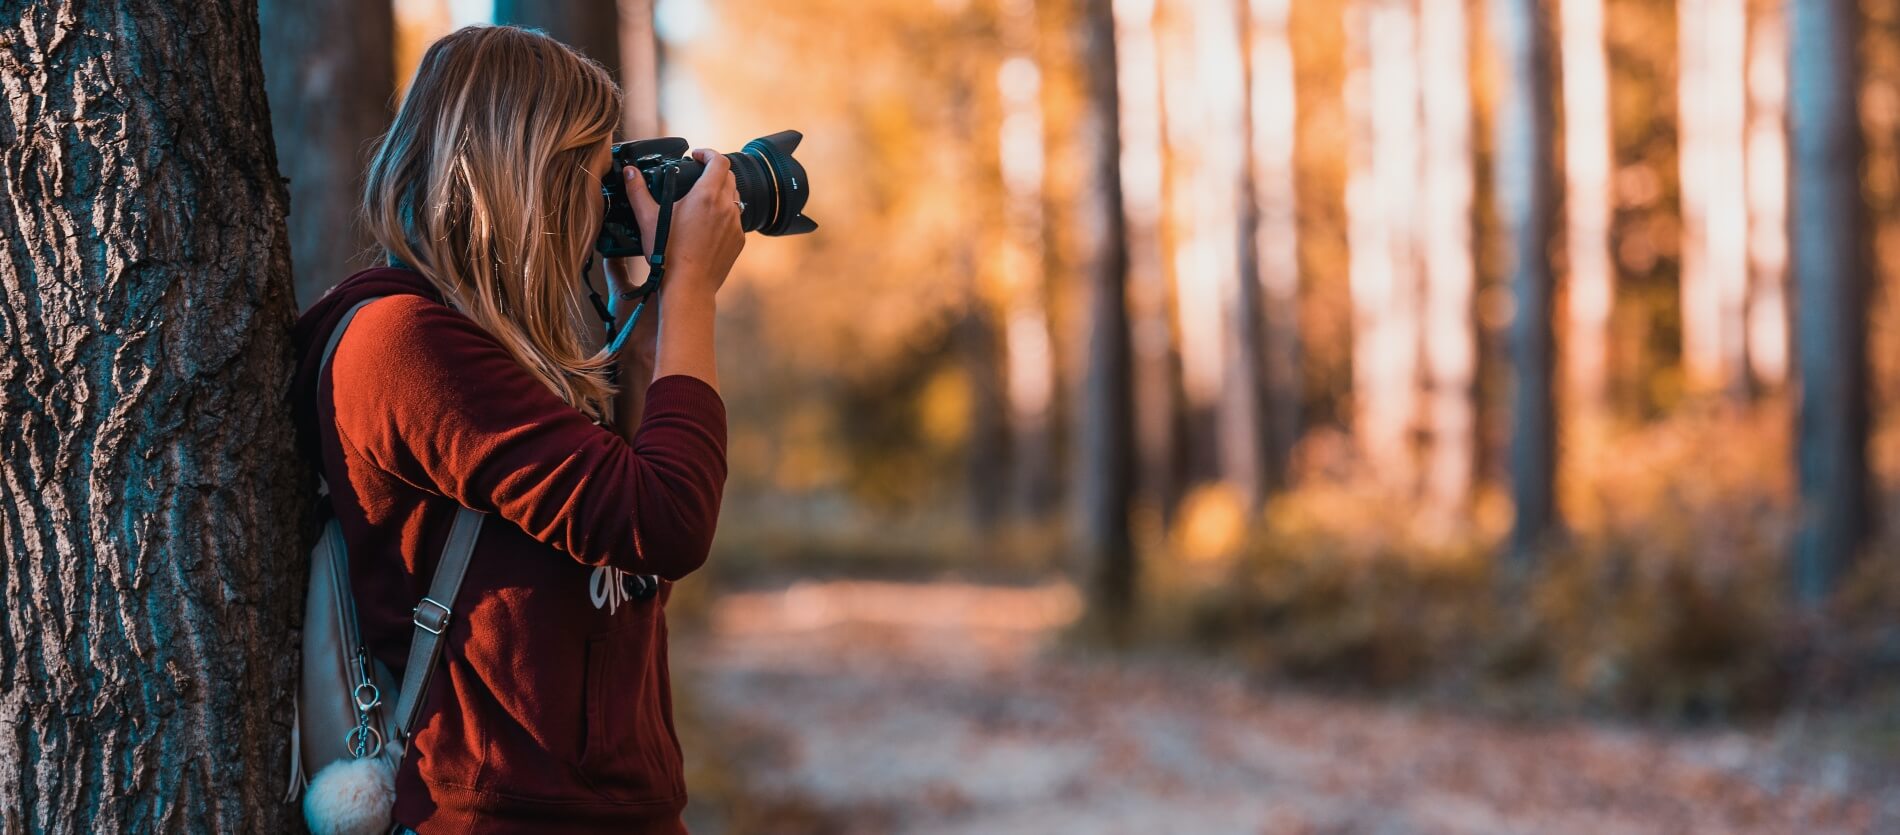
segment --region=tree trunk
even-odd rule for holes
[[[1155,508],[1165,530],[1182,495],[1180,376],[1163,226],[1167,201],[1168,180],[1161,70],[1155,4],[1151,1],[1116,4],[1119,113],[1123,149],[1121,172],[1129,269],[1128,277],[1138,482],[1143,501]]]
[[[621,79],[621,38],[616,0],[494,0],[494,18],[496,22],[537,29],[574,48],[605,67],[616,80]]]
[[[291,255],[299,307],[307,306],[355,268],[368,265],[361,258],[374,241],[356,220],[370,142],[387,128],[395,88],[393,11],[384,0],[263,0],[259,13],[273,128],[282,174],[289,180]],[[338,20],[351,20],[348,37],[338,37],[332,25]]]
[[[1744,327],[1747,284],[1747,207],[1743,186],[1746,174],[1744,151],[1746,99],[1745,78],[1746,0],[1679,0],[1678,10],[1680,54],[1679,123],[1683,224],[1681,291],[1684,371],[1691,389],[1743,393],[1746,386]]]
[[[659,82],[661,55],[654,19],[656,0],[618,0],[620,55],[622,66],[620,78],[624,93],[626,139],[659,136],[663,130],[659,104]]]
[[[1613,309],[1617,274],[1611,256],[1610,228],[1613,211],[1610,185],[1612,165],[1609,87],[1604,28],[1604,0],[1561,0],[1561,44],[1564,110],[1568,277],[1565,360],[1568,407],[1580,415],[1596,419],[1608,414],[1609,322]]]
[[[1492,0],[1492,27],[1500,59],[1494,167],[1498,209],[1507,233],[1507,261],[1515,305],[1509,332],[1513,375],[1510,469],[1515,516],[1509,545],[1515,565],[1528,567],[1541,543],[1557,525],[1554,492],[1554,406],[1552,396],[1551,266],[1549,248],[1557,202],[1552,175],[1553,117],[1551,109],[1551,60],[1545,16],[1540,0]]]
[[[1303,382],[1301,378],[1300,263],[1296,166],[1297,92],[1292,44],[1289,32],[1290,0],[1248,0],[1247,24],[1248,127],[1256,226],[1249,233],[1259,262],[1265,336],[1261,347],[1265,393],[1265,456],[1269,487],[1284,487],[1288,484],[1294,448],[1302,432]]]
[[[1088,179],[1074,217],[1084,285],[1082,324],[1088,335],[1078,432],[1076,491],[1080,544],[1092,570],[1088,587],[1092,612],[1111,640],[1124,641],[1132,636],[1136,588],[1136,570],[1129,527],[1132,486],[1132,396],[1126,288],[1127,260],[1120,174],[1119,108],[1114,19],[1110,0],[1076,0],[1070,29],[1084,85],[1077,143]]]
[[[1749,224],[1748,252],[1750,286],[1747,311],[1747,355],[1755,383],[1762,388],[1778,388],[1788,377],[1789,331],[1786,282],[1788,253],[1786,96],[1787,92],[1787,34],[1779,0],[1760,1],[1750,28],[1748,51],[1748,82],[1747,189]]]
[[[997,172],[1002,183],[1001,222],[996,249],[996,306],[999,311],[1008,447],[1007,505],[1014,522],[1044,520],[1059,490],[1054,482],[1059,480],[1053,429],[1058,374],[1048,297],[1050,265],[1055,256],[1047,233],[1051,221],[1045,210],[1051,133],[1044,117],[1048,65],[1055,52],[1037,50],[1039,24],[1035,8],[1018,5],[1002,10],[999,27],[1004,55],[996,74],[1000,111],[996,134]]]
[[[1795,348],[1800,389],[1797,440],[1800,524],[1794,540],[1794,586],[1798,599],[1811,606],[1824,601],[1869,531],[1866,457],[1868,417],[1865,305],[1871,256],[1866,205],[1859,186],[1864,147],[1858,110],[1859,73],[1856,56],[1859,15],[1853,5],[1835,0],[1790,0],[1788,5],[1791,166],[1791,237],[1796,309]]]
[[[1423,167],[1420,173],[1424,194],[1418,226],[1424,281],[1421,355],[1425,388],[1424,424],[1429,439],[1423,485],[1427,504],[1447,521],[1466,508],[1471,493],[1477,458],[1476,386],[1477,382],[1477,334],[1474,319],[1475,268],[1472,250],[1472,215],[1475,186],[1472,139],[1471,68],[1465,0],[1425,0],[1420,5],[1419,26]]]
[[[293,358],[288,332],[294,310],[285,217],[260,64],[256,8],[251,2],[45,1],[8,4],[8,48],[0,53],[0,80],[10,104],[0,130],[0,227],[8,230],[0,284],[0,528],[6,544],[0,575],[9,601],[0,639],[0,829],[9,832],[286,831],[295,808],[283,802],[296,656],[293,627],[302,596],[301,523],[316,483],[296,454],[285,394]]]
[[[996,529],[1007,508],[1008,493],[998,487],[1009,483],[1008,405],[1002,375],[1001,340],[990,303],[980,289],[973,286],[964,316],[957,324],[954,336],[962,368],[969,387],[968,434],[965,449],[965,478],[971,525],[982,536]],[[969,275],[981,276],[972,258]]]
[[[1421,166],[1415,136],[1419,126],[1419,104],[1416,19],[1410,2],[1399,0],[1363,0],[1348,9],[1348,102],[1353,114],[1347,195],[1350,285],[1353,305],[1352,351],[1353,429],[1371,472],[1386,486],[1409,493],[1416,486],[1417,462],[1413,439],[1418,414],[1420,321],[1416,220]]]
[[[1211,38],[1198,40],[1202,54],[1215,56],[1234,48],[1232,83],[1213,85],[1201,94],[1211,98],[1213,89],[1235,91],[1231,101],[1219,102],[1234,114],[1228,119],[1240,135],[1235,163],[1227,173],[1230,187],[1222,192],[1235,195],[1233,254],[1237,268],[1232,271],[1233,288],[1227,296],[1223,378],[1219,401],[1220,436],[1219,456],[1225,481],[1235,489],[1250,518],[1263,506],[1269,490],[1275,485],[1268,456],[1268,428],[1263,283],[1281,280],[1260,262],[1264,251],[1257,237],[1265,210],[1280,208],[1261,203],[1275,196],[1255,192],[1256,166],[1263,168],[1273,161],[1254,159],[1253,149],[1251,77],[1248,60],[1253,38],[1249,27],[1251,16],[1247,0],[1239,0],[1224,7],[1210,3],[1202,13],[1216,18],[1203,34],[1221,33],[1218,47]],[[1221,130],[1221,122],[1208,126],[1210,130]]]
[[[1162,2],[1157,16],[1167,170],[1167,248],[1171,262],[1182,380],[1183,476],[1187,486],[1214,479],[1241,486],[1259,481],[1257,398],[1236,392],[1236,379],[1257,380],[1257,368],[1243,367],[1240,313],[1256,306],[1238,297],[1255,291],[1241,282],[1241,189],[1245,184],[1245,103],[1240,85],[1244,77],[1233,6],[1225,2]]]

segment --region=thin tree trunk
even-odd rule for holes
[[[1399,0],[1365,0],[1348,10],[1349,71],[1347,97],[1353,116],[1347,195],[1350,285],[1353,304],[1353,424],[1358,443],[1374,475],[1388,487],[1408,492],[1416,486],[1417,464],[1412,438],[1418,413],[1420,280],[1414,227],[1420,167],[1415,135],[1419,124],[1415,18],[1410,3]]]
[[[1302,432],[1302,404],[1300,302],[1300,261],[1296,167],[1297,89],[1289,25],[1291,0],[1248,0],[1248,103],[1252,189],[1257,215],[1251,235],[1259,263],[1265,334],[1262,350],[1265,393],[1265,456],[1270,488],[1288,485],[1294,448]]]
[[[1749,222],[1748,254],[1751,281],[1747,318],[1747,355],[1755,382],[1766,389],[1780,386],[1788,378],[1789,330],[1787,295],[1788,225],[1788,172],[1786,123],[1787,109],[1787,34],[1779,0],[1760,3],[1751,25],[1748,50],[1748,82],[1747,191]]]
[[[1425,192],[1419,225],[1424,281],[1422,350],[1425,403],[1424,423],[1429,438],[1423,487],[1428,504],[1447,519],[1465,508],[1471,493],[1477,457],[1476,393],[1477,335],[1474,319],[1475,268],[1472,255],[1474,186],[1470,81],[1471,71],[1464,0],[1422,0],[1419,25],[1423,166],[1420,177]]]
[[[1800,385],[1797,441],[1800,523],[1794,542],[1794,590],[1803,604],[1818,605],[1831,591],[1869,531],[1867,460],[1868,415],[1865,305],[1871,258],[1866,204],[1860,190],[1860,166],[1865,153],[1857,102],[1860,78],[1856,55],[1859,14],[1853,5],[1835,0],[1788,0],[1792,267],[1797,309],[1795,349]]]
[[[1610,228],[1613,210],[1610,187],[1612,168],[1609,86],[1604,29],[1604,0],[1561,0],[1561,45],[1565,152],[1568,277],[1565,359],[1568,406],[1581,416],[1600,418],[1608,412],[1609,331],[1617,277],[1610,249]]]
[[[550,36],[577,49],[583,54],[601,64],[616,79],[621,79],[621,33],[616,0],[494,0],[494,18],[497,23],[510,24],[542,30]]]
[[[1045,212],[1049,127],[1044,120],[1045,65],[1036,58],[1038,23],[1034,8],[1017,3],[1006,8],[1000,26],[1007,56],[998,67],[997,82],[1002,117],[997,129],[998,167],[1005,196],[996,295],[1002,318],[1003,371],[1006,385],[1010,469],[1008,494],[1011,511],[1019,521],[1042,517],[1054,500],[1056,461],[1052,430],[1058,367],[1051,334],[1052,320],[1046,298],[1052,249],[1046,231],[1051,220]]]
[[[1540,0],[1491,0],[1492,29],[1500,59],[1494,170],[1499,214],[1507,231],[1507,262],[1515,302],[1510,337],[1513,384],[1512,394],[1511,491],[1516,512],[1509,546],[1517,568],[1527,567],[1557,522],[1554,496],[1555,420],[1552,392],[1551,266],[1549,252],[1557,202],[1552,173],[1553,120],[1547,23]]]
[[[248,2],[10,2],[0,73],[10,107],[0,121],[0,224],[7,232],[0,278],[0,579],[9,602],[0,633],[0,830],[11,832],[287,831],[295,808],[283,803],[296,655],[292,629],[302,596],[301,530],[315,482],[295,452],[285,393],[293,359],[288,333],[294,309],[285,216],[260,63],[256,7]]]
[[[1680,54],[1679,103],[1680,161],[1684,235],[1681,281],[1684,369],[1692,389],[1744,392],[1746,382],[1744,329],[1747,288],[1747,206],[1743,187],[1746,171],[1744,153],[1746,98],[1745,80],[1746,0],[1679,0],[1678,9]]]
[[[1001,340],[990,303],[980,289],[973,286],[964,316],[957,326],[955,339],[970,392],[968,417],[969,427],[965,451],[965,476],[971,524],[980,535],[995,530],[1007,509],[1008,494],[997,486],[1009,483],[1007,412],[1008,407],[1002,374]],[[973,262],[967,274],[980,275]]]
[[[259,14],[267,83],[280,169],[289,182],[291,253],[299,307],[306,306],[360,265],[373,240],[356,221],[369,143],[388,127],[395,87],[393,10],[387,0],[263,0]],[[348,37],[338,37],[332,25],[338,20],[351,20]]]
[[[1136,569],[1129,527],[1133,476],[1130,353],[1126,299],[1127,258],[1120,175],[1119,109],[1114,18],[1110,0],[1078,0],[1071,30],[1083,80],[1078,149],[1086,158],[1082,169],[1089,178],[1076,211],[1076,228],[1085,286],[1082,323],[1089,337],[1082,391],[1076,465],[1076,492],[1080,542],[1092,568],[1088,587],[1092,611],[1110,639],[1121,642],[1132,637],[1136,590]]]
[[[660,111],[659,94],[662,57],[654,20],[656,0],[618,0],[619,47],[622,64],[620,79],[624,93],[626,138],[642,138],[661,135],[663,122]]]
[[[1154,0],[1115,3],[1118,31],[1117,49],[1122,150],[1121,167],[1129,265],[1128,277],[1138,481],[1143,500],[1158,511],[1164,527],[1172,521],[1172,513],[1182,494],[1179,377],[1163,230],[1167,179],[1159,43],[1155,35],[1156,11]]]
[[[1250,481],[1256,456],[1235,449],[1241,443],[1257,448],[1251,436],[1234,434],[1255,424],[1234,410],[1242,402],[1229,394],[1236,372],[1235,312],[1241,307],[1236,290],[1240,287],[1239,190],[1243,183],[1243,100],[1219,91],[1233,91],[1242,77],[1232,8],[1219,2],[1161,2],[1158,31],[1168,188],[1166,249],[1170,254],[1182,380],[1183,477],[1186,484],[1219,479],[1230,483]]]
[[[1260,201],[1273,197],[1255,192],[1256,166],[1264,167],[1269,161],[1255,160],[1249,51],[1252,47],[1251,14],[1247,0],[1237,0],[1226,8],[1210,3],[1202,14],[1219,17],[1203,32],[1221,35],[1218,48],[1210,38],[1198,38],[1201,53],[1217,55],[1233,49],[1231,69],[1235,84],[1209,85],[1213,89],[1234,89],[1237,94],[1222,104],[1240,138],[1227,192],[1236,196],[1233,216],[1236,268],[1232,274],[1233,288],[1227,298],[1224,377],[1220,398],[1220,459],[1225,479],[1235,489],[1250,517],[1262,507],[1275,481],[1268,456],[1268,425],[1263,284],[1280,276],[1268,277],[1261,261],[1260,222],[1265,210]],[[1221,122],[1208,127],[1221,131]],[[1240,33],[1236,41],[1230,31]]]

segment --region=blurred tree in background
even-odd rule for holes
[[[299,0],[262,0],[258,11],[274,138],[281,171],[288,182],[292,209],[291,248],[299,307],[309,305],[341,278],[372,262],[365,257],[373,241],[355,219],[373,143],[393,118],[395,87],[394,10],[387,0],[341,0],[318,2]],[[351,20],[350,37],[338,37],[333,25],[336,20]]]

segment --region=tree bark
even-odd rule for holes
[[[1797,443],[1800,524],[1794,540],[1793,581],[1797,599],[1811,606],[1824,601],[1869,531],[1867,453],[1868,412],[1865,305],[1871,260],[1866,203],[1860,189],[1860,166],[1865,152],[1858,109],[1857,9],[1842,0],[1790,0],[1788,6],[1791,167],[1791,236],[1796,315],[1795,346],[1799,384]]]
[[[260,62],[256,6],[247,2],[16,0],[5,4],[7,50],[0,51],[0,76],[9,106],[0,123],[0,228],[7,232],[0,276],[0,532],[6,541],[0,576],[8,601],[0,635],[0,829],[9,832],[286,831],[295,808],[283,802],[296,654],[292,630],[302,595],[301,526],[316,482],[296,454],[285,395],[292,362],[289,328],[294,307],[285,219]]]
[[[1089,594],[1092,611],[1112,641],[1124,641],[1132,636],[1136,589],[1136,569],[1129,526],[1132,485],[1132,397],[1126,285],[1128,267],[1120,176],[1119,105],[1114,19],[1111,0],[1076,0],[1071,32],[1083,81],[1078,143],[1088,180],[1075,214],[1084,289],[1082,326],[1087,329],[1088,345],[1079,418],[1076,495],[1081,549],[1091,563]]]
[[[616,0],[496,0],[494,4],[495,22],[537,29],[574,48],[605,67],[614,79],[621,79],[621,34]]]
[[[1555,420],[1552,390],[1551,265],[1549,251],[1557,201],[1552,173],[1553,122],[1548,28],[1541,0],[1491,0],[1492,27],[1500,60],[1494,167],[1498,209],[1507,233],[1507,261],[1515,304],[1509,333],[1513,374],[1510,473],[1515,515],[1509,545],[1514,564],[1526,567],[1557,523],[1554,494]]]
[[[308,305],[356,268],[369,265],[363,257],[374,241],[356,219],[370,143],[388,127],[395,87],[393,10],[386,0],[263,0],[259,12],[274,137],[282,173],[289,180],[291,253],[299,307]],[[338,37],[333,25],[339,20],[351,21],[348,36]]]

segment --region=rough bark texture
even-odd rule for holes
[[[1796,315],[1795,346],[1800,389],[1797,440],[1801,521],[1794,543],[1794,586],[1799,599],[1813,605],[1826,597],[1868,532],[1866,299],[1870,259],[1866,207],[1859,179],[1863,142],[1856,95],[1859,77],[1856,58],[1857,10],[1841,0],[1792,0],[1787,7],[1790,40],[1791,236]]]
[[[1554,230],[1557,200],[1552,161],[1554,122],[1552,111],[1551,59],[1545,10],[1540,0],[1491,0],[1492,24],[1500,61],[1495,167],[1498,210],[1508,232],[1507,255],[1515,304],[1510,334],[1513,387],[1512,395],[1511,490],[1515,511],[1510,547],[1515,563],[1525,565],[1556,524],[1554,492],[1554,409],[1551,378],[1553,365],[1551,236]]]
[[[0,62],[8,112],[0,124],[0,229],[7,234],[0,272],[0,529],[6,544],[0,579],[7,602],[0,630],[0,826],[6,832],[286,831],[294,808],[283,803],[294,666],[293,620],[301,601],[300,521],[315,483],[295,454],[285,392],[293,358],[288,334],[293,308],[281,187],[270,134],[254,4],[237,0],[9,1]]]
[[[621,47],[616,0],[497,0],[494,4],[494,21],[542,30],[552,37],[580,50],[583,54],[604,66],[614,78],[620,79]]]
[[[354,269],[368,264],[364,257],[373,240],[356,220],[364,174],[373,139],[388,127],[395,87],[393,11],[387,0],[263,0],[259,11],[272,120],[281,173],[289,180],[291,249],[298,304],[305,307]],[[339,36],[336,23],[349,20],[348,36]]]
[[[1088,351],[1083,378],[1077,449],[1077,507],[1083,551],[1091,565],[1089,588],[1092,611],[1111,639],[1122,640],[1131,632],[1137,579],[1128,519],[1133,485],[1131,366],[1126,295],[1127,257],[1120,177],[1119,109],[1114,19],[1110,0],[1078,0],[1071,26],[1085,93],[1078,124],[1088,180],[1075,214],[1084,285],[1082,326],[1088,330]]]

